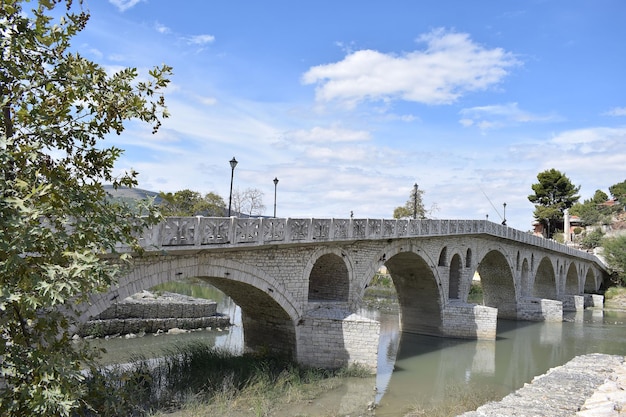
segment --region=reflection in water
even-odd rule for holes
[[[577,355],[589,353],[626,354],[626,312],[606,312],[591,310],[566,316],[564,323],[539,323],[503,320],[498,322],[498,335],[496,341],[476,341],[447,339],[403,333],[399,342],[394,370],[386,385],[381,384],[384,380],[377,378],[378,400],[377,416],[402,416],[411,408],[417,406],[423,408],[446,404],[446,401],[456,401],[459,396],[451,394],[461,391],[466,395],[484,398],[487,393],[491,399],[499,399],[529,382],[536,376],[544,373],[550,368],[562,365]],[[394,349],[381,345],[381,350],[391,351]],[[391,338],[385,337],[390,343],[394,343]]]
[[[462,396],[478,397],[485,400],[500,399],[549,369],[564,364],[575,356],[588,353],[626,354],[626,312],[605,311],[593,309],[580,313],[565,313],[563,323],[541,323],[502,320],[498,322],[497,341],[482,341],[440,338],[399,332],[398,315],[363,309],[358,314],[381,322],[376,385],[377,416],[401,417],[415,407],[424,409],[457,401]],[[135,339],[117,339],[95,342],[109,351],[109,362],[128,361],[131,352],[152,356],[186,342],[200,341],[239,353],[243,350],[243,333],[241,325],[241,311],[229,298],[218,292],[210,297],[218,302],[218,311],[229,316],[234,326],[221,332],[215,330],[194,332],[178,335],[147,336]],[[371,394],[371,389],[364,388],[364,380],[348,381],[344,387],[315,400],[305,412],[314,417],[316,410],[326,409],[330,402],[363,401]],[[326,401],[324,407],[320,406],[319,401]]]

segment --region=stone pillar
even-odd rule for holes
[[[304,315],[297,325],[297,362],[301,365],[331,369],[339,368],[355,364],[366,366],[375,372],[377,368],[378,347],[381,323],[355,314],[343,309],[331,306],[317,308]]]
[[[604,298],[602,295],[596,294],[584,294],[584,308],[593,307],[598,307],[602,308],[604,305]]]
[[[564,295],[562,299],[563,312],[564,311],[572,312],[584,310],[584,297],[577,295]]]
[[[496,337],[497,319],[498,309],[491,307],[454,301],[449,303],[443,310],[442,330],[443,336],[461,338],[494,340]]]
[[[564,243],[567,244],[571,242],[570,221],[569,210],[565,208],[564,213]]]
[[[561,301],[530,297],[522,297],[518,303],[517,315],[519,320],[538,321],[561,322],[563,318],[563,305]]]

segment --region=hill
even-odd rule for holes
[[[149,198],[155,198],[154,203],[158,205],[161,201],[161,199],[158,192],[150,191],[138,188],[119,187],[118,189],[114,189],[113,185],[104,185],[105,190],[112,198],[130,201],[133,200],[141,200]]]

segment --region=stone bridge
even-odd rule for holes
[[[399,298],[401,331],[455,338],[495,339],[498,318],[537,321],[562,321],[563,311],[577,311],[594,304],[601,305],[603,299],[597,292],[607,271],[603,263],[594,255],[485,220],[306,219],[181,217],[168,219],[145,232],[140,241],[146,252],[134,258],[132,268],[109,292],[94,294],[83,315],[83,320],[96,316],[116,301],[159,284],[188,277],[200,277],[232,298],[241,307],[245,349],[273,351],[291,356],[301,364],[331,368],[356,363],[376,367],[380,323],[358,315],[366,287],[382,266],[386,267],[393,280]],[[475,272],[480,276],[484,294],[483,305],[468,303],[468,295]]]

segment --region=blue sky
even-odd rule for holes
[[[157,191],[191,190],[219,193],[227,202],[231,172],[228,160],[237,157],[234,188],[257,188],[265,194],[266,215],[273,213],[274,177],[278,177],[277,210],[278,217],[331,217],[390,218],[395,207],[405,204],[415,182],[425,191],[424,202],[434,218],[488,219],[500,222],[505,201],[508,225],[529,231],[534,207],[527,198],[539,172],[553,167],[565,173],[580,190],[583,199],[626,179],[626,24],[626,3],[620,0],[578,1],[397,1],[250,1],[86,0],[92,18],[73,46],[110,70],[131,66],[145,74],[150,67],[165,63],[175,68],[166,99],[171,116],[155,136],[144,126],[132,123],[121,136],[111,136],[110,143],[126,150],[116,169],[137,169],[141,188]]]

